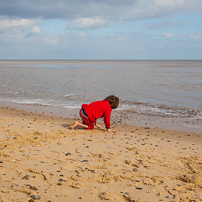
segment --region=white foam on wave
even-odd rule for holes
[[[25,105],[45,106],[49,106],[61,108],[70,109],[76,109],[81,107],[81,104],[73,102],[61,103],[60,101],[51,99],[52,100],[36,99],[20,99],[14,98],[16,99],[12,98],[13,99],[8,98],[4,99],[0,98],[0,100],[13,103]]]
[[[186,108],[182,108],[177,106],[169,107],[171,106],[155,105],[150,105],[146,103],[128,103],[130,104],[125,103],[121,104],[121,102],[119,108],[117,108],[117,110],[124,111],[126,111],[139,114],[151,115],[155,115],[171,117],[182,117],[186,118],[190,117],[196,119],[201,119],[202,117],[202,112],[201,112],[197,110]]]
[[[70,97],[75,94],[71,93],[68,93],[70,94],[65,94],[64,96],[65,98]]]
[[[157,105],[153,105],[146,103],[123,101],[125,102],[120,102],[119,107],[115,110],[122,111],[128,111],[126,112],[131,113],[142,114],[152,116],[162,116],[174,118],[191,118],[195,120],[198,119],[202,120],[202,112],[192,109],[185,108],[181,108],[176,106],[171,107],[169,106]],[[19,104],[28,105],[49,106],[67,109],[78,109],[82,106],[82,101],[77,102],[75,99],[61,99],[63,100],[57,99],[47,99],[35,98],[31,99],[21,98],[17,98],[3,97],[5,98],[0,98],[0,100],[14,103]],[[71,96],[74,94],[70,93],[65,95],[66,97]]]
[[[38,99],[25,99],[21,100],[17,99],[12,99],[8,100],[8,101],[19,104],[35,105],[37,105],[50,106],[51,104],[45,101],[46,100]]]

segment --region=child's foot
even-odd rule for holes
[[[75,120],[74,124],[69,127],[69,129],[74,129],[74,127],[76,127],[78,122],[76,121]]]
[[[69,127],[69,129],[73,129],[74,128],[73,125]]]

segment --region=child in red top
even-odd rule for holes
[[[118,107],[119,102],[119,98],[115,96],[111,95],[110,95],[102,101],[97,101],[90,104],[83,104],[81,109],[80,111],[80,115],[82,120],[82,124],[77,121],[76,120],[72,126],[70,126],[70,129],[72,129],[77,126],[80,126],[86,129],[93,129],[95,123],[96,127],[101,128],[97,123],[96,120],[99,118],[104,117],[104,122],[107,129],[107,130],[112,132],[115,130],[110,129],[110,117],[112,109],[114,109]]]

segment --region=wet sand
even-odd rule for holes
[[[100,201],[136,202],[173,201],[178,202],[202,201],[202,134],[198,134],[145,127],[131,126],[124,124],[116,123],[112,123],[112,128],[116,129],[115,133],[96,129],[90,131],[79,128],[72,130],[68,129],[75,119],[69,119],[47,116],[43,114],[36,114],[20,110],[12,109],[5,107],[0,107],[0,202],[14,201],[17,202],[27,201],[31,202],[36,201],[62,202],[73,201],[93,202]],[[101,120],[99,123],[104,127]]]

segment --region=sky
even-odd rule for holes
[[[34,59],[47,60],[149,60],[202,60],[202,5],[201,0],[0,0],[0,60],[14,59],[36,60]]]

